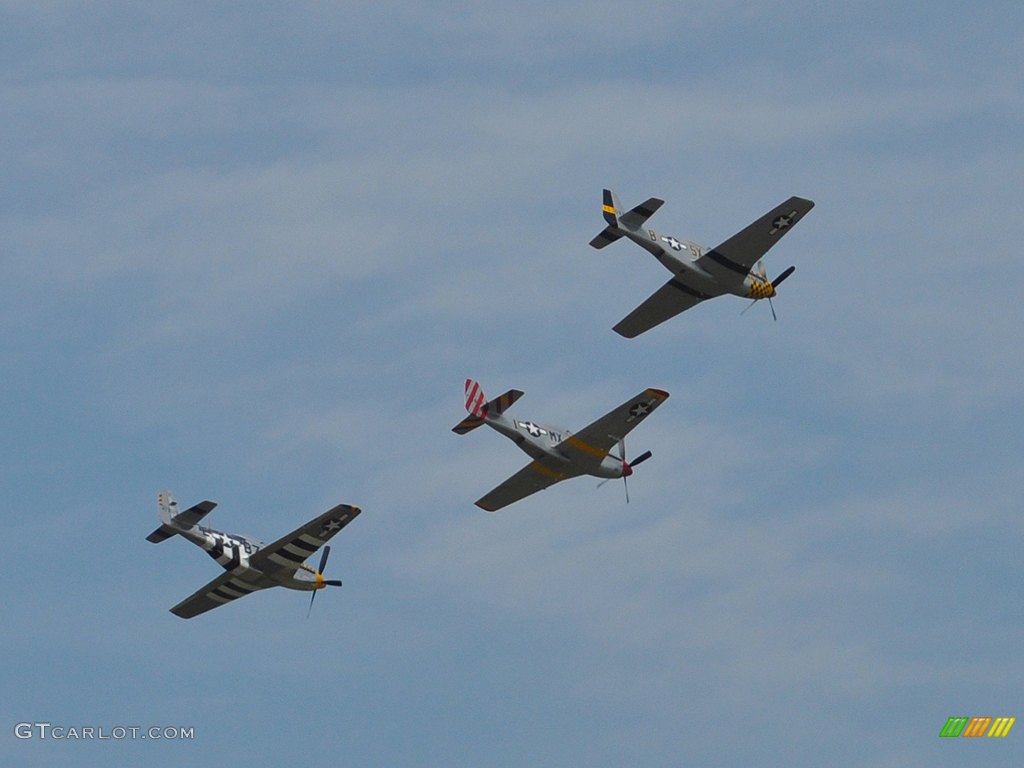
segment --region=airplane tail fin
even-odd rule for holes
[[[602,212],[607,225],[599,234],[590,241],[591,246],[598,249],[603,248],[621,238],[624,234],[619,227],[618,216],[619,207],[618,202],[613,192],[608,189],[603,189],[603,197]]]
[[[147,536],[147,541],[154,543],[160,543],[173,536],[181,530],[189,529],[198,523],[202,518],[216,507],[216,503],[211,501],[204,501],[182,512],[178,512],[178,505],[172,494],[167,491],[161,491],[158,497],[158,504],[159,516],[163,524]]]
[[[603,215],[607,224],[606,228],[591,241],[590,245],[595,248],[602,248],[619,239],[628,231],[638,230],[664,203],[663,199],[651,198],[622,214],[622,207],[614,193],[607,188],[603,192]]]
[[[469,415],[453,428],[453,433],[464,434],[482,425],[488,415],[499,415],[509,407],[525,393],[521,391],[512,389],[491,401],[487,401],[482,389],[477,381],[467,378],[465,386],[466,400],[465,405]]]
[[[470,415],[482,418],[486,417],[486,398],[479,382],[472,379],[467,379],[465,383],[465,406]]]

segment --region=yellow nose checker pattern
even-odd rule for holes
[[[755,280],[752,285],[747,295],[748,298],[755,299],[762,299],[774,297],[777,292],[770,282]]]

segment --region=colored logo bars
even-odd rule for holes
[[[940,737],[1006,737],[1015,722],[1016,717],[950,717],[940,733]]]

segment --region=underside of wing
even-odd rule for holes
[[[277,567],[295,569],[356,517],[362,511],[357,507],[345,504],[341,504],[320,515],[297,529],[260,549],[250,557],[250,561],[253,566],[261,569]]]
[[[698,259],[698,265],[723,282],[742,282],[759,259],[793,227],[815,205],[812,201],[798,197],[792,197]]]
[[[650,388],[616,408],[559,444],[558,449],[563,452],[575,463],[585,467],[591,465],[595,467],[601,463],[616,443],[621,440],[663,402],[669,397],[669,393],[658,389]]]
[[[205,585],[190,596],[170,609],[173,614],[185,619],[192,618],[213,609],[258,590],[272,586],[269,582],[265,583],[261,581],[253,582],[246,581],[229,572],[227,572]]]
[[[633,338],[661,323],[713,296],[687,285],[676,276],[665,284],[615,326],[612,330],[627,338]]]
[[[493,512],[563,480],[578,476],[580,472],[572,467],[552,459],[540,459],[528,465],[477,501],[476,505],[487,511]]]

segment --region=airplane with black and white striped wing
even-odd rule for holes
[[[775,311],[771,299],[775,296],[777,287],[795,271],[794,265],[769,281],[761,258],[814,207],[813,201],[793,196],[711,250],[693,241],[678,239],[645,226],[646,222],[665,202],[653,197],[625,212],[612,191],[605,189],[603,193],[603,215],[607,225],[589,244],[599,250],[623,237],[632,240],[650,253],[673,274],[672,278],[613,328],[624,337],[633,338],[707,299],[726,294],[752,299],[748,308],[758,301],[767,299],[774,319]]]
[[[342,581],[325,579],[323,574],[330,552],[327,542],[362,512],[358,507],[343,504],[336,506],[268,545],[246,536],[221,532],[199,525],[200,521],[217,506],[215,502],[203,501],[183,511],[179,511],[177,503],[169,492],[163,490],[158,497],[159,514],[162,524],[146,538],[153,543],[160,543],[178,534],[203,549],[226,571],[169,610],[177,616],[189,619],[259,590],[279,586],[301,591],[311,591],[310,610],[318,590],[328,586],[342,586]],[[317,569],[306,564],[305,560],[323,546],[324,550]]]
[[[661,389],[648,388],[578,432],[509,417],[504,412],[525,393],[512,389],[488,402],[478,382],[468,378],[465,383],[466,407],[469,415],[453,428],[454,433],[463,434],[485,424],[509,438],[534,460],[528,465],[477,501],[476,505],[487,511],[493,512],[563,480],[585,475],[607,479],[622,478],[625,484],[635,467],[653,456],[649,450],[630,461],[626,459],[625,436],[670,396]],[[626,484],[626,501],[630,500]],[[617,455],[611,452],[617,446]]]

